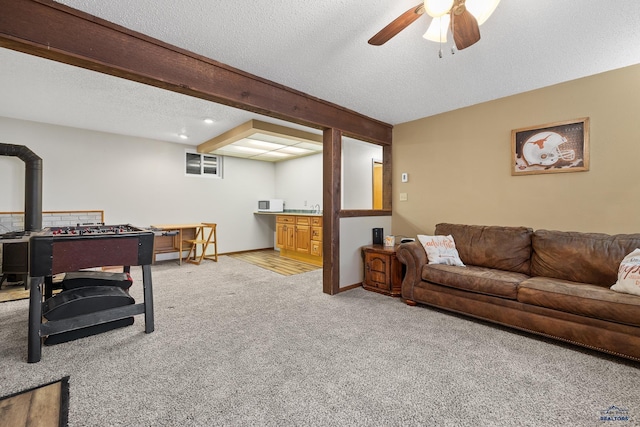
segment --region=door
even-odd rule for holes
[[[296,225],[295,230],[296,228],[295,238],[296,242],[295,244],[295,248],[297,252],[306,253],[310,253],[311,249],[310,245],[311,239],[310,226],[306,225]]]
[[[373,195],[372,206],[373,209],[383,209],[383,198],[382,194],[383,182],[383,167],[381,161],[373,160],[373,169],[372,173],[373,181],[372,191]]]

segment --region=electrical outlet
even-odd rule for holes
[[[399,200],[402,201],[407,201],[408,199],[408,194],[406,193],[399,193]]]

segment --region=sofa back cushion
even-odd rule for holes
[[[532,237],[533,251],[531,270],[531,276],[540,276],[591,284],[606,287],[612,286],[616,281],[619,266],[624,257],[635,249],[640,247],[640,234],[629,234],[611,235],[600,233],[589,233],[537,230]]]
[[[533,229],[524,227],[488,226],[440,223],[436,225],[435,235],[452,235],[461,260],[467,265],[472,265],[526,274],[530,274],[531,240]]]

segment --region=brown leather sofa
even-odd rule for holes
[[[625,256],[640,246],[640,234],[617,235],[541,230],[534,231],[530,228],[516,227],[463,225],[442,223],[436,226],[435,235],[452,235],[461,260],[465,263],[465,267],[429,264],[425,250],[419,242],[405,243],[398,247],[397,257],[407,267],[402,286],[402,297],[410,306],[419,303],[433,306],[630,359],[640,361],[640,296],[619,293],[609,289],[617,280],[618,267]]]

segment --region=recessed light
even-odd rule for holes
[[[204,123],[209,124],[213,124],[214,122],[214,120],[210,118],[206,118],[202,121],[204,121]]]
[[[188,139],[188,136],[185,134],[179,134],[179,138],[184,140]]]

